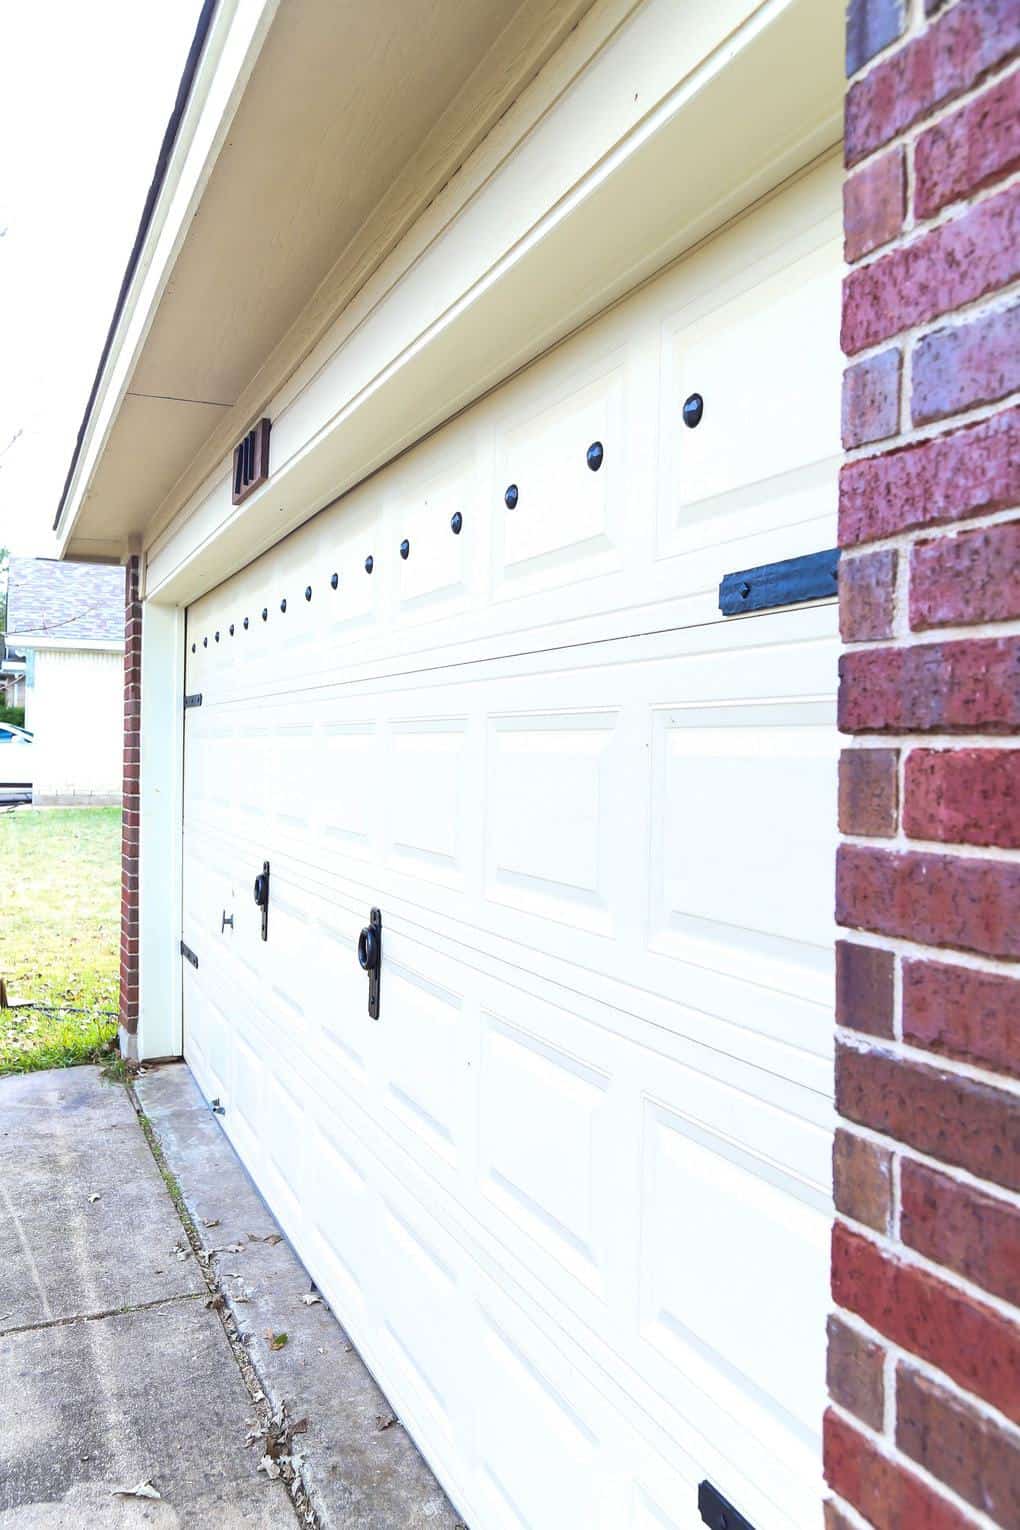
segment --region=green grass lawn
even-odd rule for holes
[[[0,974],[6,979],[10,1008],[0,1008],[0,1074],[71,1065],[100,1059],[116,1034],[119,958],[120,808],[20,808],[0,813]]]

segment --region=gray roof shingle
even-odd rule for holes
[[[38,558],[14,557],[10,560],[7,609],[8,639],[18,647],[33,647],[35,641],[54,639],[73,642],[124,641],[124,571],[122,567],[64,562]]]

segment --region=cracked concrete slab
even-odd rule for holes
[[[173,1246],[188,1250],[187,1238],[124,1088],[102,1082],[97,1069],[81,1068],[0,1080],[0,1396],[6,1402],[0,1440],[0,1530],[70,1530],[90,1522],[102,1528],[252,1526],[259,1530],[292,1530],[298,1521],[286,1487],[258,1472],[259,1455],[245,1444],[256,1410],[220,1317],[206,1306],[209,1290],[193,1256],[177,1259]],[[114,1492],[150,1478],[161,1499],[120,1498]]]
[[[299,1435],[302,1480],[323,1530],[456,1530],[461,1522],[408,1435],[393,1419],[392,1409],[333,1314],[320,1302],[307,1307],[300,1299],[311,1290],[310,1276],[286,1241],[183,1063],[147,1070],[135,1082],[135,1090],[206,1249],[240,1249],[214,1255],[211,1264],[265,1392],[277,1410],[286,1403],[291,1420],[308,1419],[307,1432]],[[289,1335],[285,1347],[272,1351],[266,1336],[269,1332]]]
[[[6,1329],[146,1303],[206,1289],[192,1258],[178,1259],[173,1246],[183,1243],[183,1230],[138,1125],[131,1101],[122,1087],[105,1082],[95,1068],[28,1074],[0,1081],[0,1328]]]
[[[185,1297],[152,1309],[9,1335],[0,1347],[0,1394],[18,1403],[6,1418],[0,1446],[0,1527],[81,1526],[86,1505],[104,1526],[114,1512],[125,1525],[186,1526],[195,1530],[219,1530],[225,1525],[294,1530],[296,1518],[284,1488],[258,1473],[258,1454],[244,1447],[249,1402],[221,1324],[198,1297]],[[117,1499],[113,1491],[151,1480],[161,1501]]]

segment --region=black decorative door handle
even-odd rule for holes
[[[270,862],[264,861],[262,873],[256,876],[254,882],[254,901],[261,910],[262,915],[261,926],[261,939],[266,942],[268,935],[268,913],[270,889]]]
[[[378,1019],[380,1010],[380,974],[382,954],[382,929],[381,912],[377,907],[371,910],[369,924],[361,930],[358,940],[357,951],[359,964],[369,977],[368,1011],[371,1018]]]
[[[379,945],[377,933],[371,926],[365,926],[360,933],[358,943],[358,959],[361,966],[366,972],[371,972],[377,969],[379,962]]]

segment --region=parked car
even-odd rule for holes
[[[0,723],[0,805],[32,801],[32,748],[34,736],[31,732],[9,723]]]

